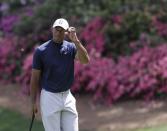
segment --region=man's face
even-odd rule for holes
[[[65,30],[61,27],[57,26],[58,27],[53,28],[52,32],[53,34],[53,39],[56,41],[54,42],[58,42],[58,43],[63,41],[64,39],[65,34]]]

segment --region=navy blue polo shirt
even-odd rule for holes
[[[58,92],[62,92],[67,90],[70,89],[74,79],[74,60],[76,52],[76,49],[75,44],[64,40],[62,44],[58,43],[56,43],[52,40],[50,40],[46,42],[38,47],[35,51],[33,58],[33,63],[32,68],[34,69],[41,70],[42,74],[41,75],[41,84],[42,88],[46,90],[54,93]]]

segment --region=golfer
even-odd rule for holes
[[[53,35],[52,39],[44,43],[38,47],[36,49],[33,56],[32,73],[30,85],[31,91],[32,113],[38,111],[36,99],[37,99],[37,93],[41,87],[42,89],[40,93],[40,107],[43,124],[46,131],[78,131],[78,114],[76,108],[76,101],[72,94],[71,95],[70,89],[74,79],[74,59],[78,59],[80,63],[85,64],[89,62],[89,57],[87,51],[81,43],[77,36],[75,27],[69,27],[67,20],[63,18],[59,18],[53,23],[52,30],[52,35]],[[71,42],[64,40],[66,34]]]

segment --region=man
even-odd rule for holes
[[[81,63],[85,64],[89,62],[89,57],[87,52],[79,40],[76,34],[76,30],[74,27],[70,27],[66,19],[60,18],[55,21],[52,27],[52,31],[53,37],[52,39],[39,46],[35,51],[33,58],[32,73],[30,85],[31,91],[32,113],[37,113],[37,102],[36,104],[37,93],[41,86],[42,89],[40,96],[40,102],[41,114],[44,127],[46,131],[78,131],[78,112],[77,114],[75,99],[71,93],[70,90],[74,77],[74,59],[78,59]],[[69,42],[64,40],[66,34],[72,42]]]

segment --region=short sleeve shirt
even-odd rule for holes
[[[33,63],[32,68],[34,69],[41,70],[41,84],[42,88],[48,91],[53,92],[60,92],[68,90],[71,86],[73,82],[74,78],[74,61],[76,52],[76,48],[75,44],[67,41],[63,41],[63,43],[56,43],[52,40],[50,40],[41,45],[35,50],[33,58]]]

